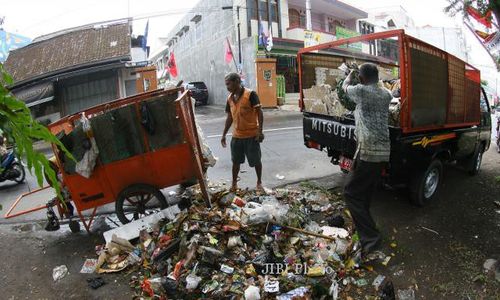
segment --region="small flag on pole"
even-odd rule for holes
[[[171,51],[170,56],[167,64],[168,66],[168,70],[171,76],[173,77],[177,77],[178,75],[175,59],[173,51],[172,53]]]
[[[272,50],[273,46],[273,41],[272,30],[272,26],[269,26],[269,34],[267,38],[267,42],[266,49],[269,53]]]
[[[267,38],[264,26],[263,25],[262,20],[259,16],[258,30],[259,34],[258,41],[258,45],[262,47],[266,48],[267,44]]]
[[[233,59],[233,54],[230,43],[228,38],[226,38],[225,47],[224,45],[225,62],[229,64]]]
[[[148,29],[149,27],[149,19],[146,24],[145,31],[142,41],[141,40],[142,44],[141,45],[142,49],[146,50],[147,48]]]

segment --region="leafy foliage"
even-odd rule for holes
[[[50,167],[48,159],[41,153],[34,150],[32,141],[41,140],[58,145],[71,159],[71,155],[57,138],[45,127],[37,122],[33,119],[30,111],[24,102],[17,99],[6,87],[13,84],[13,79],[4,69],[2,64],[0,64],[0,129],[9,142],[14,143],[16,154],[21,158],[25,160],[29,171],[34,174],[40,187],[43,185],[44,172],[50,181],[55,183],[58,182],[54,170]],[[59,184],[53,184],[58,196],[61,197],[60,188]]]

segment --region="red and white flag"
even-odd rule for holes
[[[231,46],[228,38],[226,38],[226,40],[224,48],[224,54],[225,62],[229,64],[233,59],[233,54]]]
[[[167,63],[167,67],[169,72],[172,77],[177,77],[178,75],[177,68],[175,60],[174,53],[172,52],[171,51],[169,59]]]

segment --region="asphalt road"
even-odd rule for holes
[[[415,299],[500,299],[500,284],[491,274],[484,274],[483,263],[490,258],[500,258],[500,211],[495,204],[500,194],[500,156],[493,145],[484,155],[483,166],[478,176],[470,177],[454,165],[446,165],[443,186],[436,201],[423,208],[416,208],[409,203],[407,191],[377,191],[372,204],[372,214],[384,237],[383,251],[393,257],[387,266],[374,265],[374,271],[368,273],[366,278],[370,283],[379,273],[393,282],[396,290],[412,288],[415,292]],[[95,291],[88,288],[85,279],[91,276],[78,273],[85,258],[95,258],[95,246],[103,243],[102,235],[98,232],[88,235],[84,232],[72,235],[66,227],[57,232],[45,232],[40,225],[23,224],[14,226],[0,225],[0,237],[2,241],[0,267],[3,271],[0,277],[5,287],[2,291],[6,299],[58,298],[73,299],[131,299],[133,291],[127,287],[130,275],[125,272],[105,276],[106,286]],[[326,188],[342,188],[345,178],[327,159],[326,154],[303,148],[300,128],[300,114],[268,111],[266,117],[267,138],[263,146],[265,185],[272,186],[311,177],[323,177],[311,182]],[[229,150],[219,147],[220,133],[224,119],[223,113],[208,109],[199,111],[199,120],[218,160],[217,166],[208,172],[213,181],[230,179]],[[27,189],[29,185],[13,186],[2,184],[0,201],[4,207],[22,191]],[[53,267],[63,264],[68,265],[69,275],[60,282],[53,282],[51,276]],[[242,175],[241,186],[254,187],[254,176],[247,167]],[[364,299],[365,291],[354,286],[350,293],[356,299]],[[284,180],[279,180],[274,177],[277,172],[286,176]],[[367,285],[368,294],[372,295],[372,286]],[[27,182],[34,185],[33,178]]]
[[[306,148],[303,144],[302,131],[302,117],[300,113],[296,112],[273,110],[266,110],[264,122],[265,134],[265,140],[262,144],[263,178],[264,186],[272,187],[311,178],[319,178],[339,172],[338,168],[330,164],[326,153]],[[197,120],[201,127],[208,143],[218,160],[216,165],[208,171],[209,182],[218,183],[225,183],[229,185],[231,180],[231,161],[229,148],[222,148],[220,140],[225,120],[224,107],[209,106],[196,108]],[[38,185],[35,178],[28,173],[25,183],[19,185],[13,182],[6,182],[0,183],[0,205],[2,206],[0,223],[7,223],[26,222],[36,220],[42,220],[46,218],[44,210],[7,220],[3,217],[9,208],[19,195],[37,189]],[[54,193],[50,190],[34,194],[19,204],[19,209],[34,207],[42,205],[52,198]],[[253,169],[246,164],[241,169],[239,187],[244,188],[254,188],[256,183],[256,177]],[[102,213],[114,211],[114,205],[107,205],[98,211]],[[51,154],[50,150],[45,150],[46,154]],[[285,179],[277,179],[278,174]]]

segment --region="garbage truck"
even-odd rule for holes
[[[437,197],[443,178],[443,166],[454,161],[471,175],[477,174],[480,170],[483,154],[490,147],[491,127],[490,108],[484,91],[481,87],[479,70],[457,57],[407,34],[402,29],[383,32],[362,35],[305,48],[299,50],[297,58],[299,70],[300,105],[303,116],[303,134],[305,147],[325,151],[333,164],[338,165],[343,172],[349,172],[352,166],[357,147],[355,130],[354,107],[348,103],[341,87],[343,81],[350,70],[366,62],[376,63],[379,71],[379,84],[390,90],[393,96],[390,106],[388,122],[391,142],[390,160],[382,174],[384,185],[395,187],[408,186],[411,201],[421,207]]]

